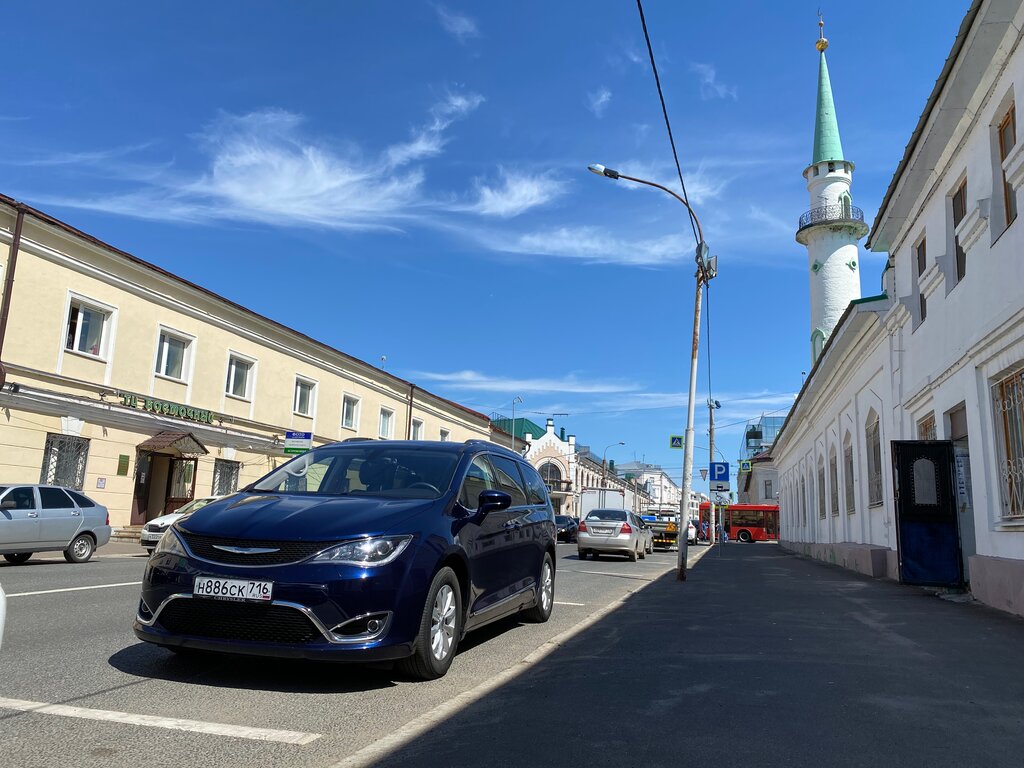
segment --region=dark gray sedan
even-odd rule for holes
[[[73,563],[84,563],[91,558],[97,547],[105,545],[109,541],[111,533],[108,509],[75,490],[52,485],[10,484],[0,486],[0,553],[11,564],[24,564],[35,552],[62,551],[66,560]]]

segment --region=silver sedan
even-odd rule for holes
[[[580,524],[578,532],[578,556],[582,561],[590,554],[596,559],[602,554],[616,554],[625,555],[632,561],[645,556],[647,547],[645,534],[635,522],[631,522],[632,514],[626,510],[618,509],[596,509],[590,511]]]
[[[65,559],[74,563],[83,563],[89,560],[97,548],[106,544],[111,536],[108,510],[74,489],[40,484],[1,484],[0,489],[0,554],[9,562],[16,565],[26,562],[34,552],[63,551]]]

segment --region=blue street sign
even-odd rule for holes
[[[684,436],[680,435],[670,435],[670,448],[675,449],[684,449]]]
[[[729,464],[726,462],[711,462],[709,468],[709,487],[710,491],[715,492],[729,491]]]

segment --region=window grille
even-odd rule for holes
[[[923,440],[937,440],[937,435],[936,422],[934,414],[929,414],[918,423],[918,439]]]
[[[64,486],[78,490],[84,489],[85,473],[89,444],[89,439],[52,433],[47,435],[39,483]]]
[[[240,467],[240,463],[238,462],[220,459],[216,459],[214,466],[212,493],[214,495],[227,495],[237,491]]]
[[[999,466],[1004,508],[1004,516],[1015,518],[1024,517],[1024,370],[1020,370],[999,382],[993,388],[993,401],[996,421],[1001,432]]]

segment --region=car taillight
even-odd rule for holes
[[[628,534],[632,533],[632,527],[627,523],[623,523],[621,528],[620,533],[624,534]]]
[[[109,526],[110,521],[109,520],[109,510],[106,515],[106,518],[105,525]]]
[[[586,526],[585,522],[581,521],[578,527],[578,531],[584,532],[588,532],[587,526]]]

